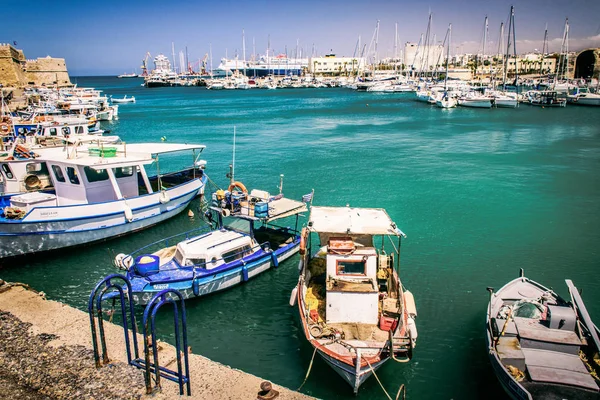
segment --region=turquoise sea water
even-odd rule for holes
[[[591,315],[600,321],[600,256],[600,109],[571,106],[564,109],[546,109],[523,106],[515,110],[439,109],[413,101],[410,94],[359,93],[344,89],[307,89],[231,91],[210,91],[203,88],[143,88],[140,79],[76,78],[78,85],[96,87],[115,97],[136,96],[137,103],[119,106],[120,120],[103,125],[128,142],[150,141],[193,142],[205,144],[208,175],[224,187],[231,158],[234,126],[237,134],[236,177],[250,187],[259,187],[276,193],[280,174],[284,174],[284,195],[298,199],[315,188],[314,205],[383,207],[407,235],[402,247],[401,275],[404,285],[416,295],[419,338],[411,364],[387,363],[377,374],[393,397],[399,385],[405,382],[409,399],[472,399],[505,397],[489,365],[484,337],[487,285],[497,289],[524,269],[527,276],[568,296],[563,280],[570,277],[581,290]],[[194,352],[294,389],[302,384],[313,350],[306,344],[288,299],[297,279],[297,256],[239,287],[187,303],[189,340]],[[199,225],[185,214],[143,232],[104,243],[13,262],[0,268],[1,279],[24,282],[54,298],[84,310],[90,290],[103,276],[116,271],[111,263],[115,253],[127,253],[152,241]],[[351,388],[317,357],[303,392],[325,399],[353,399]],[[360,388],[359,399],[384,399],[384,394],[373,377]]]

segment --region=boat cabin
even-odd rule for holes
[[[222,229],[218,231],[212,231],[198,237],[178,243],[174,257],[175,261],[182,267],[190,266],[194,266],[208,270],[214,269],[223,265],[240,259],[250,254],[256,250],[256,244],[249,235],[234,231]]]
[[[149,146],[141,153],[136,145],[126,145],[105,146],[98,141],[96,145],[82,146],[75,145],[68,147],[36,149],[32,159],[0,161],[0,169],[4,183],[0,187],[7,193],[26,192],[10,199],[11,206],[29,211],[36,206],[60,206],[99,203],[132,198],[158,192],[165,188],[173,187],[190,179],[190,171],[186,170],[181,172],[152,177],[147,176],[145,167],[156,161]],[[50,187],[54,189],[44,197],[44,204],[39,204],[40,198],[33,191]],[[160,202],[169,202],[168,196],[161,192]],[[169,152],[168,145],[162,144],[157,146],[165,147],[161,152]],[[199,177],[203,173],[198,171]]]
[[[378,312],[379,292],[377,282],[377,264],[378,256],[376,250],[372,247],[357,247],[352,238],[348,237],[337,237],[329,239],[327,247],[326,262],[326,323],[355,323],[378,324]]]

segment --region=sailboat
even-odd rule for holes
[[[565,79],[567,74],[568,66],[568,36],[569,28],[568,19],[567,17],[565,24],[562,46],[561,47],[561,52],[558,63],[556,75],[551,89],[547,90],[531,91],[527,93],[529,104],[537,106],[548,107],[565,107],[567,102],[566,95],[568,88],[568,82],[557,84],[559,78]]]
[[[436,106],[443,108],[452,108],[456,107],[458,103],[456,98],[449,95],[447,82],[448,76],[448,66],[450,55],[451,28],[452,26],[450,23],[448,29],[446,36],[447,42],[447,53],[446,58],[445,69],[444,90],[441,98],[436,100]]]
[[[511,44],[511,29],[512,31],[513,46],[515,59],[516,61],[516,43],[514,35],[514,7],[511,5],[506,52],[504,59],[502,91],[495,90],[492,95],[492,101],[495,106],[499,108],[516,108],[518,105],[518,93],[507,92],[506,88],[507,72],[509,55]],[[500,49],[499,54],[504,54],[501,48],[504,34],[504,24],[501,22],[499,44]],[[515,61],[515,82],[518,82],[518,69]],[[517,92],[518,92],[518,84],[517,86]]]

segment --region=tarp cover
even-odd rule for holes
[[[324,233],[355,235],[385,235],[406,236],[396,226],[384,209],[366,208],[338,207],[322,207],[312,206],[309,221],[309,226],[312,231]]]

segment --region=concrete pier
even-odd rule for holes
[[[77,354],[80,361],[74,369],[80,372],[64,371],[81,377],[73,376],[71,386],[78,384],[83,388],[65,388],[65,398],[79,397],[86,398],[85,391],[95,387],[100,394],[104,390],[102,380],[96,381],[98,374],[110,374],[111,365],[96,370],[91,355],[92,344],[89,317],[87,313],[56,301],[46,300],[42,295],[22,287],[0,286],[0,325],[5,324],[5,334],[0,334],[0,376],[12,376],[14,382],[38,391],[43,395],[52,398],[61,398],[52,387],[45,391],[43,386],[61,385],[59,378],[32,376],[26,374],[37,375],[52,372],[36,371],[35,364],[22,370],[17,369],[28,363],[26,358],[41,358],[41,366],[44,360],[51,360],[54,354]],[[263,379],[218,363],[196,354],[191,353],[189,358],[192,396],[182,398],[205,399],[256,399]],[[146,398],[142,370],[127,365],[123,330],[121,326],[105,323],[109,360],[126,372],[123,381],[108,377],[116,394],[112,397],[107,394],[105,398]],[[166,343],[160,343],[159,355],[160,365],[176,369],[174,347]],[[180,394],[176,383],[161,378],[162,393],[148,398],[171,398]],[[273,382],[273,388],[279,392],[277,399],[285,400],[296,399],[309,399],[310,397],[277,385]],[[28,356],[24,348],[33,346],[42,347]],[[142,352],[143,337],[139,334],[138,341]],[[23,325],[20,332],[16,330],[10,333],[19,324]],[[16,371],[25,376],[14,377]],[[52,367],[60,372],[61,365]],[[21,345],[23,350],[13,347]]]

